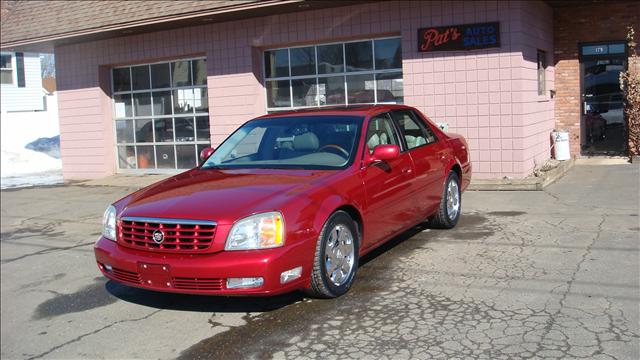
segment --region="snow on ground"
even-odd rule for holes
[[[62,183],[62,161],[43,153],[27,149],[24,146],[42,137],[52,137],[60,134],[59,129],[55,96],[48,96],[48,111],[42,112],[1,113],[0,118],[0,146],[1,150],[0,167],[0,187],[4,189],[9,187],[43,185]]]

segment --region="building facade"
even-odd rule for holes
[[[41,79],[41,64],[39,54],[35,53],[11,52],[6,52],[2,51],[0,54],[0,91],[2,96],[0,96],[0,112],[4,113],[11,112],[40,111],[46,110],[46,102]]]
[[[556,127],[570,130],[573,155],[624,153],[624,127],[618,115],[616,88],[609,89],[612,78],[625,69],[626,47],[623,40],[627,25],[638,24],[640,8],[635,2],[619,2],[607,12],[608,37],[589,32],[589,20],[602,4],[598,2],[530,1],[403,1],[331,3],[322,9],[315,3],[295,2],[296,10],[254,15],[222,22],[207,20],[202,25],[166,22],[163,26],[135,33],[132,29],[107,36],[87,38],[24,40],[27,36],[3,43],[2,47],[25,48],[45,43],[55,48],[63,169],[66,180],[102,177],[119,172],[159,172],[190,168],[196,164],[198,150],[210,144],[215,147],[238,126],[251,118],[270,112],[295,108],[364,103],[402,103],[417,107],[433,120],[468,138],[476,178],[525,177],[552,156],[551,133]],[[588,8],[582,18],[571,18],[576,8]],[[266,6],[267,1],[249,6]]]

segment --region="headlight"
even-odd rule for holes
[[[115,241],[116,237],[116,211],[115,207],[111,205],[106,210],[103,217],[102,228],[102,235],[106,238]]]
[[[277,212],[268,212],[247,217],[236,222],[231,229],[227,238],[225,246],[225,250],[240,250],[263,249],[279,247],[284,245],[284,221],[281,213]]]

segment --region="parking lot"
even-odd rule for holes
[[[271,298],[229,298],[164,294],[129,288],[103,279],[94,262],[92,246],[99,233],[102,213],[108,204],[135,189],[122,186],[72,185],[1,191],[1,357],[8,359],[67,358],[191,358],[214,359],[255,358],[391,358],[483,358],[487,359],[540,358],[639,359],[639,239],[639,167],[635,165],[588,166],[576,166],[563,179],[540,192],[468,192],[463,195],[463,215],[455,230],[431,230],[426,227],[415,228],[364,258],[352,291],[336,300],[311,300],[298,293]]]

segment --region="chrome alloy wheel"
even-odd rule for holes
[[[448,217],[452,220],[456,218],[460,209],[460,194],[459,187],[456,181],[451,180],[448,184],[447,189],[447,213]]]
[[[325,247],[325,270],[328,278],[335,286],[340,286],[347,282],[354,266],[354,241],[353,236],[349,228],[341,224],[337,224],[331,231]]]

